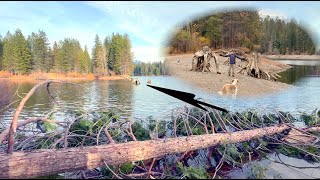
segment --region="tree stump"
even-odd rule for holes
[[[195,53],[192,60],[192,67],[191,71],[208,72],[206,71],[210,72],[210,66],[211,68],[210,60],[213,56],[211,52],[207,52],[199,51]]]
[[[238,73],[246,74],[247,75],[258,78],[269,80],[277,81],[280,76],[277,74],[272,72],[268,72],[262,68],[260,53],[254,53],[252,54],[244,54],[243,58],[248,62]]]

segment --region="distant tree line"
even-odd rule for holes
[[[143,62],[139,62],[135,64],[134,71],[134,75],[137,76],[151,76],[168,75],[168,71],[164,63],[160,61],[160,62],[147,63]]]
[[[215,49],[224,48],[224,49],[231,48],[243,47],[263,53],[268,54],[315,54],[315,46],[309,34],[293,19],[289,22],[283,20],[278,18],[273,19],[268,16],[261,18],[257,11],[233,11],[231,12],[223,12],[208,16],[195,20],[189,22],[178,28],[178,30],[173,34],[168,43],[168,47],[169,53],[178,53],[193,52],[198,50],[202,47],[207,45]]]
[[[111,37],[107,36],[102,44],[97,34],[95,38],[95,44],[92,50],[92,59],[89,55],[87,45],[82,48],[78,40],[70,38],[66,38],[58,42],[55,41],[51,47],[45,32],[40,30],[36,33],[32,32],[26,39],[20,29],[18,29],[12,34],[8,31],[5,37],[0,37],[0,70],[8,71],[20,74],[27,74],[37,72],[46,72],[65,73],[69,72],[82,73],[88,73],[109,74],[113,73],[119,75],[128,75],[132,74],[133,68],[133,55],[131,51],[131,43],[127,34],[122,35],[113,33]]]

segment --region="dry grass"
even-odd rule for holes
[[[5,78],[13,80],[20,80],[24,81],[33,80],[65,80],[69,81],[86,80],[95,80],[96,78],[97,77],[93,74],[83,74],[71,72],[67,73],[42,73],[40,72],[34,73],[27,75],[12,75],[8,72],[4,71],[0,71],[0,78]],[[111,80],[126,79],[126,77],[114,75],[110,76],[104,76],[98,78],[101,80]]]
[[[0,78],[10,78],[12,76],[11,73],[10,73],[6,71],[0,71]]]

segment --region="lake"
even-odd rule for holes
[[[53,95],[64,109],[54,103],[48,94],[45,87],[40,87],[27,102],[21,113],[20,119],[25,119],[29,117],[36,117],[43,116],[47,113],[53,110],[57,110],[56,117],[63,118],[63,110],[72,110],[84,112],[95,111],[107,111],[111,110],[120,114],[122,118],[133,118],[144,119],[149,116],[157,118],[163,118],[167,115],[170,115],[172,109],[182,107],[188,104],[156,90],[146,86],[146,82],[151,79],[152,85],[193,93],[199,98],[208,103],[234,111],[241,111],[250,108],[261,109],[270,107],[279,110],[289,112],[303,112],[310,113],[315,109],[320,107],[320,80],[319,76],[305,77],[314,71],[320,69],[320,61],[314,66],[301,65],[301,61],[293,60],[295,61],[280,61],[290,64],[299,63],[293,68],[281,74],[282,78],[281,81],[295,85],[290,89],[258,97],[240,97],[235,100],[206,92],[183,81],[174,77],[166,76],[150,76],[138,77],[142,85],[135,85],[127,80],[120,80],[106,81],[100,80],[79,82],[78,85],[53,83],[50,87]],[[12,120],[17,103],[8,108],[0,112],[0,122],[7,124]],[[25,82],[20,84],[19,91],[20,96],[23,96],[37,83],[33,82]],[[5,91],[16,91],[19,85],[17,82],[12,82],[7,80],[11,87]],[[7,93],[0,89],[0,93]]]
[[[53,83],[50,87],[52,94],[63,108],[55,104],[48,94],[45,87],[39,88],[27,102],[21,113],[20,120],[26,119],[30,117],[41,117],[53,110],[56,110],[55,116],[58,121],[65,117],[64,111],[71,110],[84,112],[95,111],[107,111],[111,110],[121,115],[121,118],[130,119],[144,119],[149,116],[157,118],[164,118],[170,115],[173,109],[185,106],[187,104],[179,100],[146,86],[146,82],[151,79],[153,85],[192,93],[196,94],[196,98],[200,98],[204,101],[234,111],[241,111],[250,108],[261,110],[268,107],[283,111],[296,113],[301,112],[311,113],[315,108],[320,108],[320,77],[315,75],[320,66],[319,62],[311,66],[310,62],[292,61],[280,61],[290,64],[296,64],[293,68],[280,74],[283,77],[279,80],[295,85],[287,90],[263,96],[232,99],[223,97],[216,94],[206,92],[179,79],[168,76],[138,77],[142,85],[135,85],[127,80],[104,81],[100,80],[79,82],[78,85]],[[313,169],[300,169],[304,175],[283,165],[268,161],[267,159],[263,159],[254,162],[253,164],[269,168],[266,173],[267,177],[272,178],[279,175],[283,177],[292,178],[300,177],[304,178],[319,177],[319,170]],[[0,112],[0,125],[9,126],[15,110],[17,103]],[[226,178],[246,178],[252,166],[248,162],[242,170],[234,170],[225,175]],[[291,158],[280,155],[286,163],[296,166],[316,166],[296,158]],[[17,90],[19,83],[3,79],[0,82],[10,84],[9,88],[4,89],[0,89],[0,96]],[[20,84],[18,91],[19,96],[23,96],[37,83],[33,82],[25,82]],[[277,159],[274,155],[270,153],[269,158]],[[308,77],[310,74],[315,76]],[[18,99],[17,95],[14,99]]]

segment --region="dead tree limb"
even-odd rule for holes
[[[12,153],[13,149],[14,141],[14,136],[16,132],[18,121],[19,116],[26,102],[31,96],[35,91],[36,89],[45,84],[51,83],[53,81],[49,80],[38,84],[32,88],[22,100],[16,110],[10,126],[9,138],[8,143],[8,153]]]

